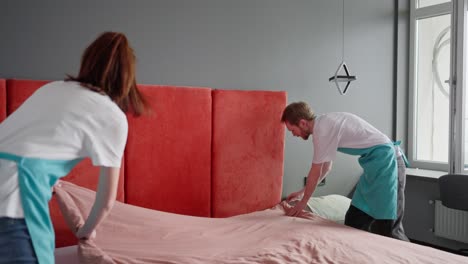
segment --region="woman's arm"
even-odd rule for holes
[[[105,218],[112,208],[114,204],[116,198],[120,172],[120,168],[108,167],[101,167],[98,186],[94,203],[90,213],[84,225],[77,230],[76,235],[79,239],[86,238],[84,239],[90,238],[93,234],[95,229],[99,224]]]

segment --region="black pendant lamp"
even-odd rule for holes
[[[333,76],[329,78],[329,82],[334,82],[340,94],[343,95],[347,92],[351,82],[355,80],[356,80],[356,76],[350,74],[350,72],[344,60],[344,46],[345,48],[344,39],[344,27],[345,23],[344,10],[345,10],[344,5],[344,0],[342,2],[342,56],[342,60]],[[340,83],[346,83],[346,84],[343,89],[340,87]]]

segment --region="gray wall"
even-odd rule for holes
[[[199,86],[234,89],[287,90],[289,101],[306,100],[319,112],[338,111],[349,111],[361,116],[391,137],[394,132],[393,120],[394,50],[394,1],[380,1],[358,0],[346,1],[345,14],[345,60],[353,73],[359,79],[353,83],[347,96],[341,96],[327,78],[333,74],[341,60],[341,0],[165,0],[96,0],[73,1],[68,0],[5,0],[0,2],[0,77],[9,78],[48,79],[63,79],[66,73],[77,74],[81,52],[102,31],[111,30],[124,32],[129,37],[138,57],[137,75],[139,83]],[[288,134],[286,140],[284,195],[302,187],[303,179],[310,167],[312,156],[312,141],[304,142]],[[333,193],[346,194],[351,190],[360,174],[360,169],[354,157],[338,155],[326,184],[318,189],[315,195]]]

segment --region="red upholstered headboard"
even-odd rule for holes
[[[127,167],[126,176],[126,202],[135,205],[170,212],[198,216],[210,216],[211,162],[211,89],[205,88],[195,88],[148,85],[140,85],[141,92],[148,97],[153,111],[152,115],[138,118],[128,116],[129,128],[129,134],[125,154]]]
[[[119,183],[118,200],[131,204],[148,208],[182,214],[210,217],[225,217],[269,208],[280,201],[283,170],[284,142],[284,128],[280,121],[281,113],[286,104],[286,92],[257,91],[215,90],[208,88],[149,85],[138,85],[142,92],[148,98],[153,112],[151,115],[137,118],[128,115],[129,133]],[[7,116],[18,108],[34,91],[48,81],[18,80],[0,80],[0,103],[6,100],[6,104],[0,104],[0,121],[2,116],[2,107]],[[87,159],[81,163],[64,179],[94,190],[96,189],[99,170]],[[56,246],[60,247],[75,244],[76,240],[64,223],[54,199],[51,200],[50,209],[56,235]]]
[[[6,82],[4,79],[0,79],[0,122],[4,120],[6,117],[6,110],[7,106],[6,105]]]
[[[286,92],[215,90],[213,94],[212,189],[212,211],[214,217],[226,217],[269,208],[277,204],[281,197],[284,153],[284,138],[285,128],[280,122],[283,109],[286,103]]]

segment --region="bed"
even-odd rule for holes
[[[342,225],[305,211],[298,218],[288,217],[283,214],[289,205],[285,200],[272,208],[226,218],[211,218],[188,216],[147,209],[122,203],[117,203],[108,218],[97,230],[98,235],[95,239],[80,241],[78,246],[57,251],[57,263],[69,263],[78,259],[80,263],[230,263],[385,263],[468,263],[468,258],[427,247],[365,232]],[[82,224],[92,205],[95,193],[90,190],[64,181],[55,188],[55,194],[68,224],[72,228]]]
[[[50,209],[56,235],[56,257],[57,263],[102,263],[468,263],[468,258],[423,246],[379,236],[351,228],[306,211],[299,218],[285,217],[283,209],[291,205],[281,200],[284,159],[284,127],[279,121],[286,102],[286,93],[282,91],[263,91],[139,84],[140,89],[149,99],[154,114],[137,119],[128,115],[129,135],[123,159],[117,202],[108,219],[99,226],[96,240],[77,241],[70,229],[86,217],[97,183],[98,170],[85,160],[63,179],[50,203]],[[0,82],[0,121],[11,113],[39,87],[49,81],[8,79]]]

